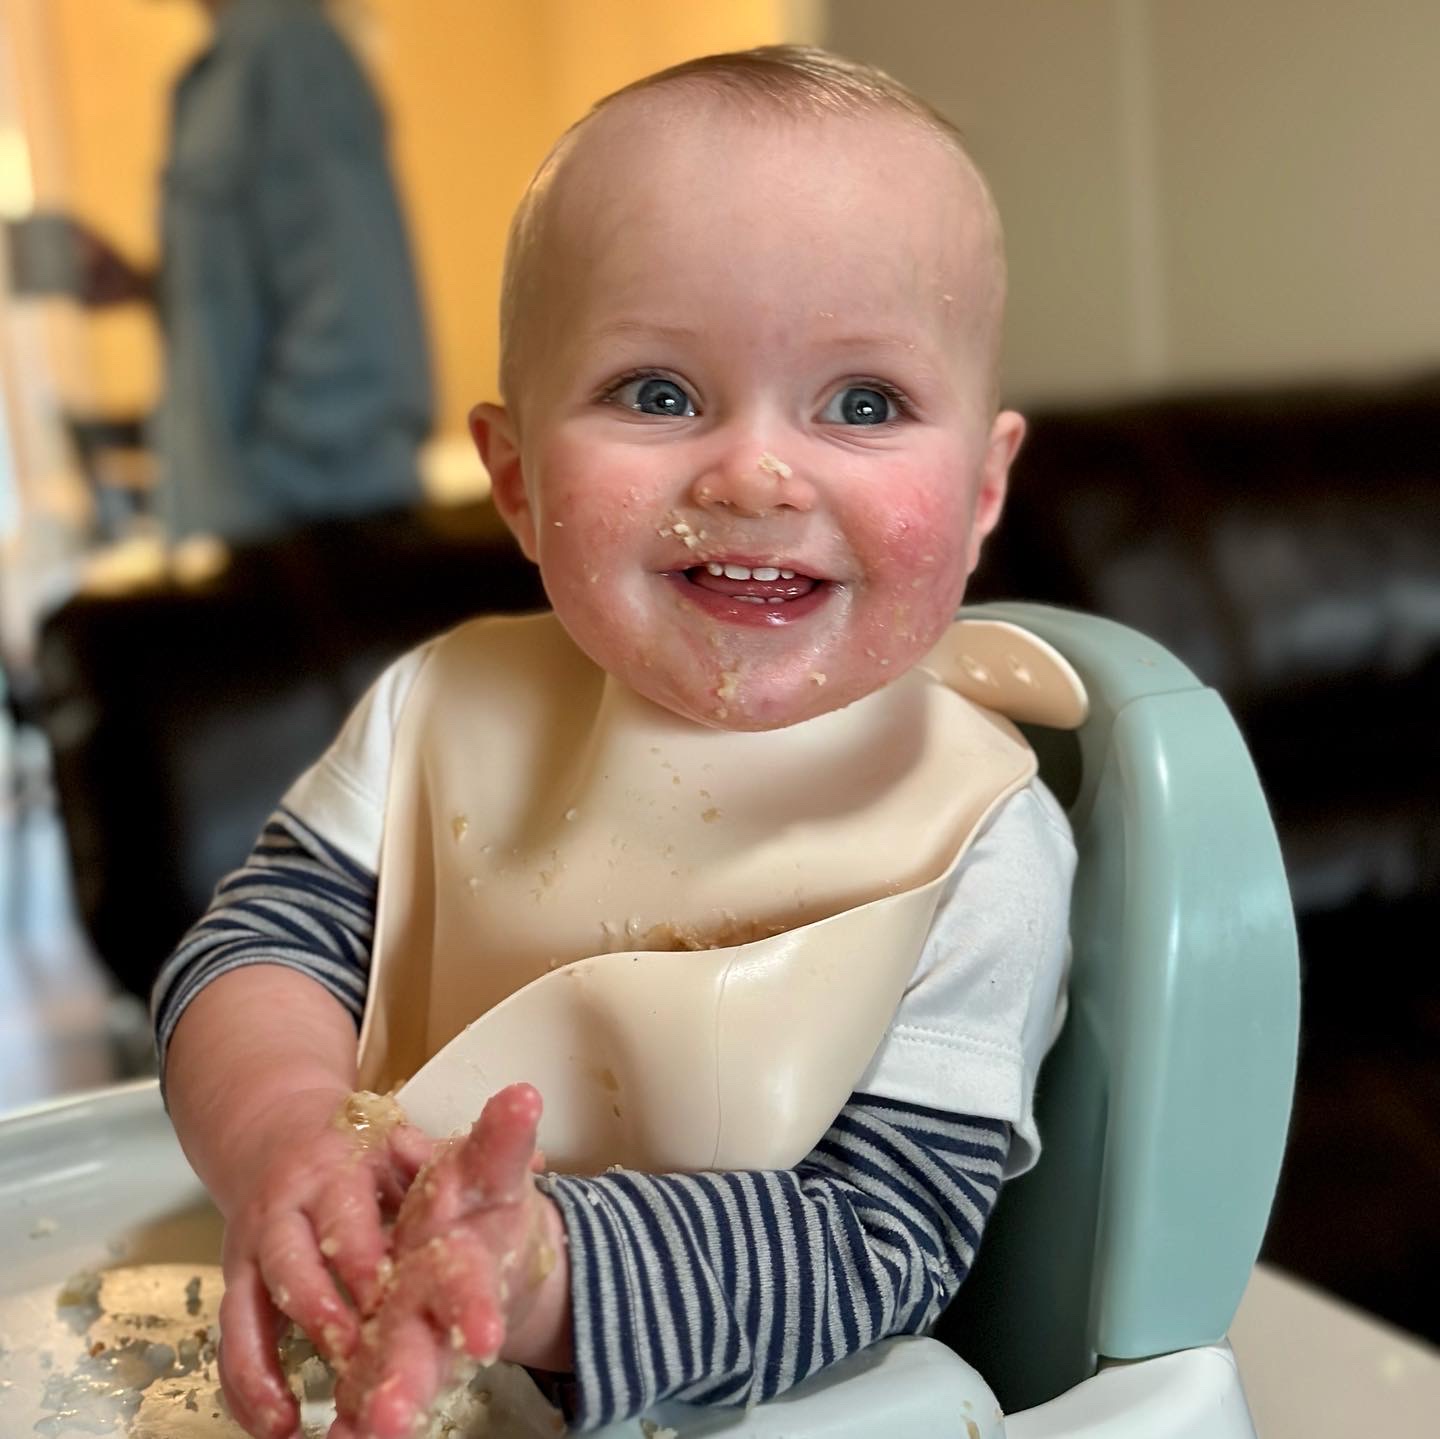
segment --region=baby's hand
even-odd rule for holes
[[[298,1410],[280,1369],[276,1344],[291,1319],[299,1325],[333,1367],[343,1370],[359,1341],[360,1317],[339,1286],[343,1285],[363,1315],[380,1303],[389,1244],[383,1222],[396,1212],[413,1179],[433,1151],[433,1142],[401,1122],[397,1107],[377,1097],[347,1096],[328,1089],[302,1091],[259,1117],[235,1141],[252,1154],[256,1182],[227,1222],[224,1246],[225,1292],[220,1311],[220,1377],[226,1400],[236,1420],[252,1434],[268,1439],[289,1439],[298,1426]],[[391,1113],[376,1115],[374,1109],[388,1105]]]
[[[450,1378],[459,1351],[485,1363],[513,1350],[510,1341],[525,1328],[543,1287],[552,1306],[560,1275],[545,1285],[556,1265],[562,1227],[555,1205],[535,1187],[536,1133],[542,1105],[536,1089],[517,1083],[493,1096],[467,1137],[449,1142],[414,1184],[403,1205],[393,1236],[394,1275],[377,1315],[364,1326],[359,1347],[336,1392],[338,1418],[329,1439],[397,1439],[414,1434],[416,1421]]]

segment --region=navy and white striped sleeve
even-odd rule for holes
[[[886,1336],[923,1331],[941,1314],[970,1268],[1001,1184],[1011,1129],[1002,1121],[952,1115],[856,1093],[812,1153],[793,1170],[656,1175],[617,1170],[595,1178],[549,1175],[542,1182],[561,1208],[569,1240],[577,1428],[590,1429],[636,1415],[667,1398],[698,1404],[745,1405],[770,1399],[820,1369]]]
[[[375,918],[377,879],[283,806],[273,814],[245,864],[220,883],[206,912],[187,933],[160,971],[152,992],[152,1014],[163,1077],[168,1045],[181,1013],[206,984],[235,968],[258,963],[283,965],[309,976],[336,997],[358,1023],[363,1011]]]

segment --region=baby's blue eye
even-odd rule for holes
[[[630,381],[618,386],[609,397],[614,402],[642,413],[666,416],[693,417],[696,413],[693,403],[682,386],[672,380],[653,376]]]
[[[868,386],[850,386],[839,392],[828,402],[821,416],[823,421],[854,426],[869,426],[885,424],[895,418],[898,411],[894,401],[884,391]]]

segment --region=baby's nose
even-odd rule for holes
[[[811,510],[815,503],[815,491],[810,483],[797,475],[789,464],[766,450],[757,456],[736,456],[711,468],[697,479],[693,488],[693,500],[699,507],[713,511],[724,510],[747,517],[762,517],[778,509]]]

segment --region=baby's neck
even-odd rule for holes
[[[646,698],[612,674],[606,674],[592,732],[589,770],[603,770],[610,755],[643,753],[648,748],[662,760],[691,769],[706,767],[723,755],[727,771],[745,773],[746,764],[754,762],[753,778],[761,784],[773,783],[776,767],[807,771],[830,771],[855,759],[886,734],[894,744],[893,723],[914,680],[908,675],[846,706],[782,727],[757,731],[716,728],[678,714]]]

